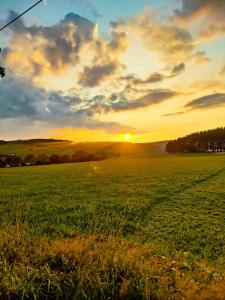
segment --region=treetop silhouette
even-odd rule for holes
[[[3,77],[1,78],[5,77],[6,74],[5,69],[4,67],[0,66],[0,77]],[[0,47],[0,51],[1,53],[1,49]]]

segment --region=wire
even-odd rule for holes
[[[24,15],[39,4],[45,0],[39,0],[38,2],[33,5],[25,11],[12,20],[4,26],[1,28],[0,27],[0,31],[4,30],[4,29],[13,23]]]

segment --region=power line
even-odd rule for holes
[[[4,26],[1,28],[0,27],[0,31],[4,30],[4,29],[13,23],[24,15],[35,7],[39,4],[45,0],[39,0],[38,2],[33,5],[25,11],[12,20]]]

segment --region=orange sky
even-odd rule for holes
[[[0,103],[1,107],[0,118],[0,139],[43,137],[63,138],[78,141],[123,141],[128,134],[131,142],[143,142],[173,139],[200,130],[224,126],[225,114],[225,88],[224,84],[225,74],[225,6],[222,1],[181,0],[177,1],[170,0],[166,7],[163,1],[154,6],[151,1],[140,1],[139,5],[132,3],[127,13],[109,3],[102,5],[100,1],[96,1],[96,9],[104,12],[102,17],[94,18],[82,5],[79,14],[74,13],[76,6],[66,0],[64,4],[56,4],[56,15],[48,19],[44,12],[53,8],[51,0],[43,11],[43,6],[5,32],[3,38],[7,52],[3,46],[2,62],[7,68],[7,77],[0,81]],[[6,5],[0,4],[6,17],[8,9],[16,9],[16,3],[12,0]],[[115,12],[112,18],[109,11]]]

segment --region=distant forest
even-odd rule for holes
[[[199,132],[188,135],[182,138],[178,138],[177,140],[171,141],[166,145],[166,152],[171,153],[182,153],[213,152],[225,152],[225,128],[219,128],[215,129],[204,131]]]
[[[30,139],[28,140],[14,140],[10,141],[0,140],[0,145],[15,144],[26,144],[43,143],[47,143],[64,142],[69,142],[68,140],[54,139]]]

